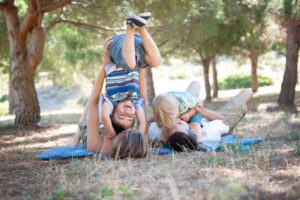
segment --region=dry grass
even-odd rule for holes
[[[254,146],[249,152],[243,152],[236,149],[226,149],[219,153],[193,152],[187,152],[170,155],[160,156],[150,154],[146,159],[110,160],[102,160],[98,158],[90,158],[43,161],[34,159],[35,155],[46,149],[65,144],[70,139],[76,128],[75,120],[69,120],[68,115],[63,124],[55,124],[55,116],[51,116],[46,127],[34,130],[23,130],[11,127],[0,128],[0,193],[1,199],[225,199],[300,199],[300,160],[299,153],[292,153],[300,142],[300,119],[297,113],[289,113],[281,111],[267,112],[263,110],[257,112],[257,107],[262,103],[274,101],[273,97],[260,97],[255,99],[248,115],[238,126],[235,131],[241,138],[252,137],[265,137],[265,142]],[[216,102],[208,106],[217,107],[223,102]]]

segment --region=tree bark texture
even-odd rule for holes
[[[215,57],[212,61],[212,65],[213,81],[213,98],[217,98],[218,96],[218,84],[217,69],[217,64],[216,59]]]
[[[300,39],[300,27],[299,18],[298,20],[292,19],[290,19],[287,24],[287,31],[286,52],[287,52],[285,70],[283,80],[281,86],[281,90],[279,95],[278,102],[281,105],[294,105],[295,91],[295,89],[297,81],[297,75],[298,55]]]
[[[14,108],[15,118],[15,124],[18,125],[28,126],[29,125],[36,125],[40,118],[40,109],[36,92],[34,81],[34,75],[36,68],[40,61],[41,55],[44,48],[40,49],[42,38],[44,39],[44,35],[41,31],[37,31],[38,28],[32,27],[30,31],[31,36],[30,41],[30,45],[27,44],[26,39],[28,37],[22,37],[22,34],[20,30],[21,25],[18,16],[18,10],[12,2],[6,2],[5,8],[3,12],[5,19],[8,32],[8,36],[10,45],[11,67],[11,73],[12,71],[10,86],[12,97],[14,100],[12,107]],[[36,53],[37,49],[40,53]],[[35,32],[41,32],[38,34]]]
[[[153,79],[152,70],[149,66],[147,69],[146,67],[146,79],[147,93],[147,97],[149,104],[150,105],[151,105],[153,100],[155,96],[155,91]]]
[[[209,71],[210,63],[211,59],[202,59],[203,68],[204,76],[205,83],[206,99],[207,101],[211,101],[211,91],[209,79]]]
[[[12,114],[16,113],[14,112],[16,105],[16,99],[13,88],[12,87],[12,72],[10,67],[9,69],[9,93],[8,97],[9,101],[9,114]]]
[[[258,59],[258,55],[256,53],[252,53],[250,56],[251,64],[251,80],[252,78],[251,84],[252,90],[253,92],[257,92],[258,90],[259,85],[258,81],[257,72]]]

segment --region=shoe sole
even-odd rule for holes
[[[135,26],[140,27],[144,25],[147,25],[148,23],[149,22],[145,19],[139,16],[135,15],[130,15],[132,16],[128,16],[127,19],[132,19],[138,22],[139,23],[141,24],[134,24],[133,20],[132,22],[129,23],[133,23]]]
[[[146,20],[148,20],[151,16],[151,12],[144,12],[137,15],[145,19]]]

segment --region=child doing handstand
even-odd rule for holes
[[[93,90],[94,94],[97,87],[99,106],[99,113],[101,117],[100,123],[105,129],[105,138],[100,151],[109,151],[105,147],[111,148],[112,140],[118,133],[126,129],[133,127],[135,116],[138,122],[138,131],[144,134],[146,134],[147,123],[146,125],[145,111],[142,106],[145,98],[146,101],[146,93],[144,75],[144,67],[155,67],[159,65],[161,61],[160,53],[156,45],[150,35],[145,28],[147,21],[151,13],[143,13],[137,16],[131,16],[126,19],[127,27],[126,34],[117,35],[107,39],[104,43],[103,62],[103,66]],[[81,133],[88,129],[85,125],[90,123],[86,118],[92,99],[91,97],[81,118],[80,123]],[[99,98],[102,88],[104,80],[106,80],[106,96]],[[88,148],[93,146],[92,150],[97,150],[99,146],[99,141],[94,141],[95,145],[88,145]],[[75,137],[75,142],[78,143],[81,134],[78,130]],[[135,31],[139,31],[140,37],[135,35]],[[83,144],[85,142],[83,137]],[[146,139],[149,137],[146,135]]]

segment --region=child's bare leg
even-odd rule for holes
[[[200,95],[200,90],[201,86],[199,82],[197,81],[192,81],[188,86],[186,90],[186,92],[187,92],[196,98],[199,99]]]
[[[134,36],[135,30],[131,25],[127,25],[126,35],[123,44],[122,49],[122,53],[125,61],[130,69],[134,69],[136,66],[135,51]]]
[[[144,26],[142,27],[137,29],[140,35],[142,42],[143,42],[143,46],[145,50],[146,54],[144,58],[146,63],[151,67],[156,67],[160,65],[161,63],[161,56],[158,48],[156,44]]]

